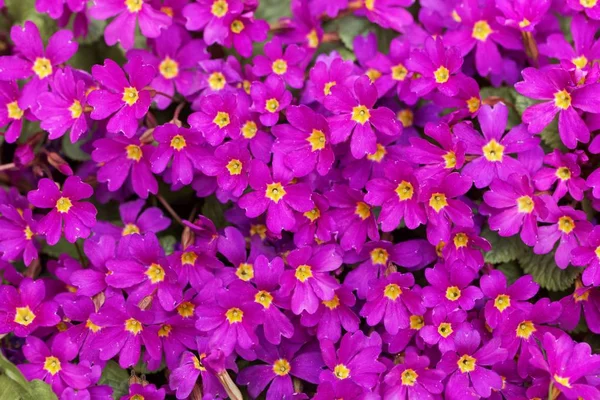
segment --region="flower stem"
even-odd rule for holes
[[[179,216],[164,198],[159,194],[157,194],[156,197],[163,206],[172,217],[181,225],[183,225],[183,223],[180,217]]]

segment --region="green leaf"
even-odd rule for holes
[[[5,5],[9,15],[14,23],[14,24],[21,25],[28,20],[33,22],[38,27],[42,39],[47,40],[57,29],[56,22],[47,15],[45,14],[38,13],[35,7],[35,0],[6,0]]]
[[[282,17],[290,16],[291,14],[290,3],[292,2],[289,0],[261,0],[259,6],[254,15],[256,19],[261,19],[265,20],[270,23],[276,22]]]
[[[174,236],[170,235],[159,238],[159,241],[166,255],[169,255],[173,253],[177,240]]]
[[[28,395],[21,386],[14,381],[9,378],[5,375],[0,375],[0,400],[23,400],[26,398],[22,396]]]
[[[488,240],[492,246],[492,249],[484,255],[485,262],[495,264],[508,263],[517,260],[520,256],[528,247],[523,243],[518,235],[510,237],[501,237],[495,232],[488,229],[490,228],[486,228],[482,231],[481,236]]]
[[[574,283],[581,270],[573,267],[569,267],[563,270],[556,265],[554,258],[554,252],[543,255],[534,254],[532,250],[530,249],[519,256],[519,261],[523,271],[527,274],[531,274],[533,278],[541,287],[551,291],[558,291],[565,290],[571,287]]]
[[[67,254],[77,260],[79,259],[79,255],[75,246],[75,244],[69,242],[63,237],[58,243],[53,246],[51,246],[45,243],[42,248],[42,252],[52,257],[57,258],[62,254]],[[83,245],[83,241],[79,239],[78,243],[82,246]]]
[[[127,395],[129,386],[128,379],[129,381],[129,373],[125,370],[120,367],[116,362],[111,360],[106,365],[103,370],[99,383],[101,385],[109,385],[113,390],[113,399],[118,400],[123,396]]]
[[[353,50],[353,42],[355,37],[361,35],[365,34],[369,31],[370,25],[369,21],[365,19],[352,16],[348,16],[343,18],[338,21],[338,32],[340,39],[345,46],[348,50]]]
[[[40,380],[34,380],[30,382],[31,400],[57,400],[57,397],[50,386],[44,382]]]
[[[223,204],[218,201],[214,195],[212,195],[209,197],[204,199],[204,203],[201,210],[201,214],[210,219],[211,219],[217,228],[217,229],[225,227],[227,225],[226,221],[224,217],[224,211],[228,208],[227,205]]]
[[[18,368],[8,360],[0,352],[0,400],[58,400],[56,396],[49,385],[39,380],[27,381]]]
[[[80,139],[76,143],[72,143],[69,134],[65,134],[62,138],[61,145],[62,143],[62,149],[66,157],[72,160],[77,161],[86,161],[90,159],[90,155],[82,150],[81,147],[85,141]]]
[[[513,261],[514,262],[502,263],[497,266],[497,270],[501,271],[505,276],[509,284],[513,284],[517,279],[523,275],[522,271],[517,263]]]
[[[22,387],[26,387],[28,384],[28,382],[17,367],[4,357],[0,351],[0,374],[7,377],[11,380],[15,382]]]
[[[104,31],[106,26],[107,26],[108,20],[102,20],[90,19],[88,26],[88,33],[86,37],[78,39],[81,44],[90,44],[95,42],[103,38]]]
[[[521,123],[521,119],[519,113],[515,111],[516,105],[514,108],[515,103],[515,99],[518,94],[512,87],[504,87],[497,87],[499,88],[491,87],[485,87],[481,89],[480,94],[483,101],[489,97],[494,97],[498,98],[503,101],[507,105],[509,110],[509,114],[507,126],[509,129]]]

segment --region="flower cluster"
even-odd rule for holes
[[[292,0],[289,16],[271,15],[285,0],[36,0],[36,21],[15,21],[10,0],[5,0],[11,28],[0,48],[0,124],[3,142],[0,184],[0,347],[28,380],[43,380],[60,400],[255,399],[448,399],[600,399],[600,359],[596,334],[600,334],[600,229],[595,212],[600,211],[600,39],[600,3],[595,0]]]

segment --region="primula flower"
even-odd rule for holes
[[[524,125],[518,125],[505,134],[504,133],[508,118],[508,108],[503,104],[498,104],[493,107],[486,105],[482,106],[477,117],[482,131],[483,137],[467,123],[459,123],[453,127],[453,131],[459,140],[462,140],[465,145],[465,154],[475,156],[463,168],[462,173],[472,178],[477,188],[488,187],[495,177],[505,180],[513,173],[524,173],[524,168],[519,161],[508,155],[525,152],[539,146],[539,138],[535,138],[529,133]]]
[[[107,26],[104,32],[104,37],[107,45],[111,46],[120,43],[124,49],[129,49],[133,47],[135,38],[136,22],[139,22],[139,28],[143,36],[149,38],[156,38],[160,36],[163,31],[171,25],[172,21],[171,17],[161,11],[155,9],[149,2],[142,0],[127,0],[123,1],[101,0],[94,0],[93,6],[89,9],[89,13],[92,18],[99,20],[105,20],[112,17],[115,17]]]
[[[144,234],[148,232],[157,233],[167,229],[171,223],[171,220],[165,216],[160,208],[156,207],[150,207],[141,212],[146,203],[144,200],[139,199],[130,202],[122,203],[119,207],[119,213],[123,226],[117,226],[101,221],[98,222],[94,228],[95,233],[111,235],[117,240],[123,236],[134,234]]]
[[[384,28],[393,29],[400,32],[404,32],[406,29],[413,21],[412,15],[406,8],[412,5],[413,0],[384,0],[370,1],[370,0],[360,4],[363,6],[357,10],[355,14],[364,16],[372,22]]]
[[[401,128],[395,118],[393,113],[390,109],[383,107],[373,108],[378,98],[377,90],[370,82],[368,76],[363,76],[355,80],[351,89],[341,84],[334,85],[331,89],[331,95],[325,97],[324,104],[326,108],[335,114],[329,120],[331,131],[331,139],[333,144],[344,142],[351,136],[351,151],[354,158],[359,159],[368,154],[374,154],[377,150],[374,128],[385,135],[396,136],[401,132]]]
[[[197,338],[198,351],[199,355],[197,357],[193,352],[186,351],[182,354],[179,366],[173,370],[169,377],[169,385],[171,389],[175,391],[176,399],[187,399],[192,392],[199,377],[201,378],[202,388],[205,395],[224,397],[226,396],[225,390],[219,381],[216,375],[212,364],[221,364],[223,356],[222,351],[218,351],[209,350],[206,338]]]
[[[560,302],[563,311],[557,322],[563,330],[573,331],[580,321],[583,309],[583,314],[588,327],[592,333],[600,334],[600,290],[596,287],[592,288],[583,286],[582,282],[578,279],[575,283],[575,288],[572,294],[565,296]]]
[[[599,91],[599,84],[593,83],[582,86],[575,86],[569,73],[563,69],[555,68],[540,70],[533,68],[526,68],[522,73],[524,80],[516,84],[515,88],[520,94],[543,102],[531,106],[525,110],[522,116],[523,123],[527,124],[530,132],[535,133],[541,132],[554,118],[558,113],[558,130],[562,141],[567,148],[572,149],[576,147],[578,141],[586,144],[590,139],[590,132],[580,115],[579,111],[596,113],[600,106],[600,102],[595,94]]]
[[[61,339],[57,338],[52,342],[51,349],[40,339],[31,335],[27,340],[26,344],[23,348],[23,352],[26,358],[29,363],[18,366],[25,377],[29,380],[37,379],[42,380],[51,386],[53,391],[58,395],[62,394],[64,390],[68,387],[79,390],[87,388],[91,382],[90,378],[91,370],[82,365],[77,365],[69,362],[76,358],[78,353],[77,348],[67,339]]]
[[[29,112],[25,107],[22,109],[18,104],[22,104],[21,95],[18,85],[14,81],[8,82],[4,82],[0,81],[0,126],[4,127],[6,126],[5,132],[3,134],[7,143],[12,143],[16,142],[20,135],[23,124],[23,118],[27,118]]]
[[[24,87],[18,103],[18,108],[24,110],[30,107],[34,107],[37,96],[47,90],[49,79],[53,74],[58,65],[65,63],[74,55],[78,48],[77,42],[73,41],[73,33],[67,30],[60,30],[51,36],[45,49],[37,26],[32,21],[26,21],[23,26],[14,25],[11,29],[11,38],[15,45],[15,51],[16,55],[0,57],[0,63],[1,79],[5,81],[32,78]]]
[[[314,204],[310,198],[310,188],[304,183],[290,184],[288,180],[278,168],[275,167],[273,179],[267,166],[258,160],[252,160],[250,166],[249,181],[250,185],[255,191],[246,194],[240,198],[238,205],[246,211],[246,216],[250,218],[258,217],[266,211],[266,224],[269,230],[277,234],[283,229],[290,230],[294,227],[295,221],[292,210],[307,212],[314,208]]]
[[[252,101],[249,95],[244,95],[238,94],[237,100],[238,106],[236,113],[238,117],[240,132],[239,140],[246,144],[253,156],[255,158],[263,162],[268,163],[271,159],[271,150],[274,139],[272,135],[266,132],[260,121],[258,113],[249,110]]]
[[[64,182],[62,192],[55,182],[48,178],[41,179],[38,183],[38,189],[30,191],[27,196],[32,205],[39,208],[51,208],[50,212],[39,221],[38,228],[39,233],[44,234],[49,245],[57,244],[64,229],[65,238],[73,244],[79,238],[86,238],[91,232],[91,228],[96,224],[96,209],[91,203],[79,201],[93,195],[93,190],[91,186],[82,182],[78,176],[70,176]]]
[[[251,158],[249,152],[237,141],[232,141],[223,144],[214,150],[214,152],[211,156],[207,156],[202,159],[199,166],[203,173],[209,176],[216,176],[219,188],[226,192],[231,192],[232,196],[237,197],[241,196],[248,185],[248,176]]]
[[[272,132],[277,139],[274,145],[273,152],[281,152],[284,156],[284,164],[293,172],[295,177],[302,177],[315,170],[323,176],[329,172],[335,158],[330,141],[329,126],[326,119],[306,106],[290,106],[286,112],[286,117],[289,124],[274,125]]]
[[[56,20],[62,17],[64,12],[69,13],[78,13],[84,10],[86,6],[86,0],[36,0],[35,4],[35,8],[38,12],[43,13],[47,13],[51,18]]]
[[[264,46],[264,55],[257,55],[254,59],[253,73],[258,77],[275,75],[281,77],[287,84],[293,88],[301,88],[304,84],[304,69],[300,64],[304,59],[306,54],[304,49],[295,45],[290,45],[284,50],[280,39],[275,37]]]
[[[271,74],[264,82],[253,82],[250,88],[250,94],[253,101],[252,110],[260,113],[260,119],[261,123],[267,126],[272,126],[276,124],[279,119],[280,112],[287,108],[290,104],[292,99],[292,94],[285,89],[285,84],[282,78]]]
[[[325,363],[328,369],[321,372],[320,377],[321,382],[327,381],[335,383],[348,379],[366,389],[370,389],[377,384],[379,374],[386,370],[384,363],[377,361],[382,349],[382,343],[380,335],[376,332],[371,333],[370,336],[366,336],[361,330],[354,333],[347,333],[343,336],[337,349],[331,340],[325,339],[320,341],[321,352]]]
[[[542,22],[552,4],[552,0],[524,0],[511,2],[510,0],[497,0],[496,7],[503,13],[504,17],[497,16],[498,22],[506,26],[513,27],[525,32],[535,32],[537,25]],[[573,28],[577,29],[576,24]]]
[[[226,286],[233,280],[239,279],[245,282],[253,281],[254,273],[253,264],[254,260],[257,256],[255,249],[251,247],[249,256],[246,250],[246,242],[245,238],[237,228],[233,227],[226,227],[218,240],[218,252],[224,256],[232,265],[233,268],[228,268],[224,270],[224,274],[219,274]]]
[[[54,326],[60,322],[60,318],[57,313],[58,311],[58,304],[51,300],[45,302],[46,294],[45,283],[41,280],[34,281],[29,278],[24,278],[20,283],[17,288],[7,285],[0,286],[0,333],[13,333],[19,337],[27,337],[39,327],[45,327]]]
[[[76,270],[70,273],[71,284],[77,288],[77,294],[83,296],[94,296],[108,288],[105,281],[108,271],[106,267],[107,262],[115,257],[116,243],[116,239],[108,235],[95,236],[84,241],[84,253],[88,258],[90,262],[90,268]]]
[[[490,243],[482,237],[478,236],[477,232],[472,228],[454,227],[451,232],[448,242],[442,247],[442,254],[445,261],[448,265],[452,265],[456,261],[462,262],[474,270],[479,270],[484,263],[484,258],[481,251],[489,251],[491,247]]]
[[[201,132],[208,143],[214,146],[221,144],[226,137],[233,139],[237,138],[240,134],[239,122],[236,115],[236,96],[231,93],[218,94],[203,96],[200,101],[200,111],[194,113],[189,116],[188,121],[191,127]]]
[[[294,243],[299,247],[307,246],[319,241],[328,242],[336,229],[336,222],[329,211],[329,203],[325,197],[313,192],[312,197],[315,207],[311,210],[301,214],[296,214],[296,224],[294,236]]]
[[[103,88],[91,92],[88,96],[88,103],[93,109],[90,115],[93,120],[103,120],[109,118],[107,126],[108,132],[115,133],[123,132],[127,138],[133,137],[137,131],[139,122],[147,113],[151,102],[151,94],[145,87],[155,78],[156,70],[151,65],[145,64],[140,57],[134,57],[124,67],[129,77],[129,81],[125,76],[122,69],[111,59],[106,59],[103,66],[93,65],[92,74],[95,80],[102,84]]]
[[[424,325],[419,331],[419,335],[428,345],[437,345],[442,354],[447,352],[456,350],[455,343],[456,333],[462,330],[468,330],[473,329],[466,320],[467,316],[466,312],[460,309],[449,312],[443,305],[434,307],[429,316],[431,324]]]
[[[467,311],[472,309],[475,305],[475,302],[483,297],[481,290],[475,286],[469,286],[476,274],[471,269],[460,263],[456,263],[448,267],[438,263],[434,268],[426,269],[425,274],[427,280],[431,286],[424,287],[423,292],[423,304],[427,307],[434,307],[437,305],[444,305],[450,311],[459,308]]]
[[[535,184],[537,188],[544,191],[550,189],[555,182],[557,183],[552,196],[556,202],[568,193],[576,200],[582,200],[584,192],[587,188],[585,181],[580,175],[581,169],[578,163],[578,155],[573,153],[563,153],[556,149],[551,153],[544,155],[544,163],[554,168],[542,168],[537,171],[533,178]]]
[[[346,82],[351,78],[351,74],[353,70],[353,64],[339,57],[335,57],[331,62],[321,61],[317,60],[314,66],[309,71],[310,80],[306,84],[307,95],[319,102],[323,103],[325,98],[331,95],[331,89],[336,85],[346,85]]]
[[[136,400],[140,399],[149,400],[164,400],[165,396],[165,388],[157,389],[155,385],[151,384],[146,384],[134,383],[129,386],[129,391],[128,395],[121,397],[121,400]]]
[[[403,363],[395,366],[387,373],[384,379],[385,385],[385,394],[386,398],[394,398],[399,400],[403,400],[417,398],[432,398],[432,395],[438,395],[442,393],[444,386],[442,382],[445,375],[443,371],[429,368],[430,362],[428,356],[420,356],[414,347],[406,352]]]
[[[239,63],[234,57],[231,56],[224,60],[220,59],[204,60],[198,64],[201,72],[198,84],[198,90],[204,94],[213,94],[227,92],[237,92],[237,87],[242,81],[241,73]],[[197,110],[201,108],[199,103],[204,98],[200,96],[192,104],[192,109]]]
[[[186,19],[185,27],[191,31],[195,31],[202,30],[204,40],[208,46],[216,43],[225,45],[229,34],[229,25],[233,22],[232,19],[241,14],[243,10],[244,3],[239,0],[200,0],[193,3],[187,4],[183,10],[183,15]]]
[[[600,286],[600,227],[595,226],[581,243],[571,251],[571,255],[572,263],[577,266],[581,266],[585,267],[582,276],[582,281],[585,286]]]
[[[29,266],[33,260],[38,259],[38,252],[34,238],[38,231],[37,226],[37,222],[33,217],[31,209],[27,208],[22,210],[10,205],[0,205],[0,250],[3,260],[12,261],[22,258],[25,265]]]
[[[246,13],[236,17],[229,25],[229,33],[224,40],[224,46],[229,48],[232,47],[243,57],[252,57],[253,43],[257,43],[265,41],[268,36],[269,26],[266,20],[255,19],[252,13]]]
[[[343,262],[336,245],[328,245],[309,246],[293,250],[288,254],[286,260],[291,269],[284,272],[281,278],[281,294],[285,296],[291,295],[291,309],[294,314],[298,315],[305,311],[310,314],[314,314],[317,310],[321,301],[334,301],[335,291],[341,285],[328,273],[340,267]]]
[[[566,0],[566,4],[573,10],[579,12],[583,11],[588,17],[594,20],[600,20],[600,4],[599,4],[593,0]]]

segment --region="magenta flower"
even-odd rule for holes
[[[200,80],[198,83],[198,90],[203,94],[212,94],[230,92],[238,92],[237,86],[242,83],[241,69],[238,60],[231,56],[224,60],[220,59],[206,60],[202,61],[198,64],[200,68]],[[200,102],[203,98],[202,96],[195,99],[192,105],[192,109],[196,110],[200,109]]]
[[[232,196],[237,197],[241,196],[248,185],[248,176],[251,158],[249,153],[245,147],[241,146],[238,141],[232,141],[223,144],[214,150],[213,155],[205,157],[201,161],[199,166],[203,173],[209,176],[216,176],[219,188],[226,192],[230,192]]]
[[[384,379],[385,387],[385,394],[386,398],[394,398],[399,400],[403,400],[417,398],[432,398],[432,395],[438,395],[442,393],[444,386],[442,382],[445,375],[443,371],[429,368],[430,364],[430,359],[426,356],[420,356],[414,348],[410,348],[406,353],[405,358],[403,363],[395,366],[387,373]]]
[[[93,195],[93,190],[91,186],[82,182],[78,176],[70,176],[66,180],[61,191],[56,183],[50,179],[44,178],[39,181],[37,190],[33,190],[28,193],[28,199],[35,207],[53,209],[40,220],[38,226],[39,233],[46,235],[46,241],[51,245],[58,243],[64,228],[65,238],[73,244],[78,238],[86,238],[91,232],[91,228],[96,224],[96,209],[91,203],[79,201]]]
[[[400,32],[404,32],[406,29],[413,21],[412,15],[406,8],[412,5],[413,0],[378,0],[376,1],[365,1],[361,8],[355,13],[358,15],[364,16],[372,22],[384,28],[393,29]]]
[[[571,251],[571,260],[574,265],[586,267],[582,275],[582,279],[585,286],[600,286],[600,227],[594,227],[589,234],[586,239]]]
[[[4,81],[32,78],[24,87],[18,105],[21,110],[34,106],[38,95],[46,91],[49,79],[53,74],[58,65],[65,63],[74,55],[78,48],[77,42],[73,41],[73,33],[67,30],[60,30],[51,36],[45,49],[37,26],[32,21],[26,21],[23,26],[14,25],[11,29],[11,38],[15,45],[15,55],[0,57],[0,66],[1,76]]]
[[[207,340],[204,338],[197,338],[199,357],[192,352],[186,351],[182,354],[179,366],[173,370],[169,377],[169,386],[175,393],[177,399],[188,399],[199,377],[201,378],[203,394],[217,397],[225,397],[226,393],[218,379],[211,364],[217,364],[222,362],[222,353],[220,350],[214,351],[208,349]]]
[[[594,20],[600,20],[600,5],[593,1],[579,0],[565,0],[568,7],[579,12],[583,11],[588,17]]]
[[[537,171],[533,178],[536,188],[543,190],[549,190],[556,181],[556,186],[552,195],[553,199],[557,201],[563,197],[568,193],[576,200],[582,200],[584,192],[587,188],[585,181],[580,175],[581,169],[578,163],[578,155],[571,153],[564,154],[556,149],[551,153],[544,155],[544,163],[551,166],[553,168],[542,168]]]
[[[381,68],[383,73],[374,83],[380,96],[383,96],[391,92],[397,94],[398,98],[408,105],[412,105],[416,103],[417,97],[415,93],[411,91],[411,83],[413,76],[412,72],[407,69],[406,64],[410,54],[411,46],[408,40],[402,40],[398,38],[391,41],[389,53],[387,56],[377,56],[367,64]]]
[[[56,20],[61,18],[64,12],[68,14],[82,12],[86,6],[86,0],[36,0],[35,5],[36,10],[41,13],[47,13],[51,18]]]
[[[535,32],[536,26],[542,21],[551,5],[552,0],[524,0],[512,2],[509,0],[500,0],[496,2],[496,7],[503,13],[504,17],[497,17],[498,22],[506,26],[519,29],[526,32]],[[575,24],[572,28],[577,29],[579,24]]]
[[[287,108],[290,104],[292,99],[291,93],[285,89],[285,84],[282,78],[278,76],[272,75],[266,78],[264,83],[256,81],[251,84],[250,93],[253,103],[252,110],[260,113],[260,119],[261,123],[267,126],[272,126],[276,124],[279,119],[280,112]]]
[[[187,4],[183,10],[183,15],[186,19],[185,27],[191,31],[203,30],[203,38],[207,45],[211,45],[215,43],[225,45],[227,39],[229,35],[229,26],[232,22],[233,17],[240,15],[242,13],[244,4],[239,0],[199,0],[198,2]]]
[[[107,286],[105,279],[108,272],[106,265],[107,262],[115,257],[116,242],[114,238],[108,235],[103,235],[87,239],[84,243],[84,253],[90,261],[90,268],[76,270],[71,272],[69,277],[72,285],[77,288],[77,294],[83,296],[93,296],[105,290]]]
[[[319,241],[328,242],[336,229],[336,222],[329,211],[329,203],[325,197],[313,192],[312,197],[315,206],[311,211],[296,215],[296,224],[294,236],[294,243],[299,247],[307,246]]]
[[[108,121],[107,128],[108,132],[115,133],[123,132],[128,139],[134,136],[138,128],[139,120],[145,116],[148,111],[151,101],[151,93],[144,88],[153,80],[156,73],[155,69],[150,65],[145,64],[141,58],[135,56],[124,67],[129,77],[129,81],[125,76],[122,69],[112,60],[106,59],[103,66],[95,65],[92,69],[92,74],[95,80],[102,84],[103,88],[91,92],[88,97],[88,103],[93,109],[90,115],[93,120],[103,120],[111,117]]]
[[[376,87],[370,84],[370,80],[366,75],[355,80],[351,89],[341,84],[334,85],[331,89],[331,95],[325,97],[324,106],[334,114],[329,120],[332,144],[344,142],[351,136],[351,151],[354,158],[359,159],[368,154],[374,154],[377,150],[374,128],[385,135],[396,136],[400,134],[401,128],[390,109],[383,107],[374,108],[378,96]]]
[[[259,43],[265,41],[268,36],[269,26],[267,22],[259,19],[255,19],[251,12],[238,16],[229,24],[229,33],[224,40],[224,46],[229,48],[232,47],[243,57],[252,57],[253,43]]]
[[[275,75],[281,77],[289,85],[293,88],[301,88],[304,83],[304,69],[300,64],[304,59],[306,55],[304,49],[294,45],[289,46],[284,50],[280,39],[275,37],[264,46],[264,55],[257,55],[254,59],[253,73],[258,77]]]
[[[310,69],[310,79],[306,83],[307,95],[319,102],[323,103],[325,98],[331,95],[331,89],[336,85],[346,85],[351,78],[351,74],[353,69],[353,64],[344,60],[340,57],[336,57],[331,61],[326,62],[317,60],[315,66]]]
[[[489,251],[491,247],[490,243],[485,239],[479,236],[473,228],[454,227],[451,231],[448,242],[443,246],[442,253],[445,263],[450,265],[458,261],[463,263],[474,270],[478,270],[484,265],[484,258],[481,251]]]
[[[112,17],[116,17],[107,26],[104,33],[104,37],[107,45],[111,46],[120,43],[124,49],[131,49],[134,45],[136,22],[137,20],[142,35],[148,38],[156,38],[160,36],[163,30],[169,27],[173,21],[167,14],[155,9],[150,3],[143,0],[128,0],[124,1],[104,0],[94,0],[94,5],[88,10],[91,17],[98,20],[105,20]]]
[[[295,224],[295,219],[292,211],[307,212],[314,208],[314,204],[310,198],[311,191],[307,184],[300,183],[294,184],[288,183],[289,181],[278,168],[275,167],[273,179],[269,167],[257,160],[252,160],[250,165],[249,184],[254,191],[246,194],[239,199],[238,206],[246,210],[246,217],[255,218],[266,212],[266,224],[269,230],[278,235],[282,229],[291,230]]]
[[[38,259],[38,251],[34,237],[38,234],[37,222],[33,217],[31,209],[27,208],[22,210],[10,205],[0,205],[0,250],[3,260],[14,261],[22,258],[25,265],[29,266],[33,260]]]
[[[560,302],[562,309],[562,313],[557,321],[562,329],[573,331],[581,320],[582,310],[586,323],[592,333],[600,334],[600,290],[596,287],[592,288],[583,286],[581,280],[576,280],[575,289],[572,294],[565,296]]]
[[[51,300],[45,302],[46,294],[45,283],[41,280],[34,281],[29,278],[25,278],[18,284],[18,289],[12,286],[6,285],[0,286],[0,333],[13,333],[19,337],[26,337],[40,327],[47,327],[54,326],[59,323],[61,319],[58,315],[58,304]]]
[[[171,220],[165,216],[160,208],[156,207],[150,207],[141,212],[146,203],[144,200],[139,199],[130,202],[122,203],[119,207],[119,213],[123,226],[117,226],[101,221],[98,222],[94,228],[95,233],[110,235],[116,240],[124,236],[135,234],[144,234],[148,232],[157,233],[167,229],[171,223]]]
[[[18,105],[23,103],[20,91],[18,86],[15,81],[9,82],[4,82],[0,81],[0,126],[6,127],[5,131],[3,134],[7,143],[15,143],[20,136],[23,125],[23,118],[27,118],[30,112],[24,107],[23,109]]]
[[[465,330],[471,330],[472,328],[468,322],[466,322],[467,315],[464,310],[458,309],[449,312],[445,306],[441,305],[433,308],[428,318],[430,323],[422,327],[419,331],[419,336],[428,344],[433,346],[437,345],[441,353],[443,354],[449,351],[456,351],[455,338],[458,331]]]
[[[200,102],[200,111],[196,112],[189,116],[188,121],[191,127],[201,132],[208,143],[214,146],[221,144],[226,136],[233,139],[239,137],[240,133],[239,122],[236,115],[236,96],[230,93],[225,93],[221,95],[213,95],[203,96]]]
[[[473,309],[477,300],[483,297],[481,290],[475,286],[469,286],[476,276],[475,272],[460,263],[456,263],[448,268],[442,264],[437,264],[434,268],[426,269],[425,274],[426,278],[430,285],[423,288],[423,302],[425,306],[430,308],[439,305],[443,305],[450,311],[459,308],[467,311]]]

